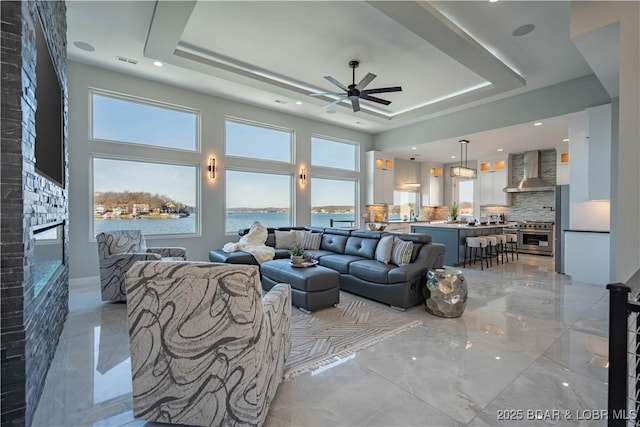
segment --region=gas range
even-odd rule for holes
[[[518,241],[519,251],[525,253],[541,255],[553,256],[554,222],[548,221],[521,221],[508,225],[507,230],[518,233]]]
[[[511,228],[522,229],[534,229],[549,230],[553,230],[554,226],[554,222],[550,221],[547,222],[543,221],[521,221],[514,224],[510,225]]]

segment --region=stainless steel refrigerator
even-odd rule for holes
[[[564,230],[569,229],[570,195],[570,185],[557,185],[555,188],[555,243],[554,251],[555,260],[555,271],[564,274],[564,253],[565,249],[564,240]]]

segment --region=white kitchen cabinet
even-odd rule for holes
[[[393,204],[394,178],[394,160],[380,152],[374,151],[368,151],[366,154],[367,178],[367,204]]]
[[[479,161],[479,171],[478,175],[479,185],[479,202],[480,206],[495,205],[508,205],[508,195],[503,190],[508,184],[507,166],[508,162],[506,158],[493,160]]]
[[[430,162],[422,162],[421,169],[421,206],[441,206],[444,204],[443,199],[443,193],[444,181],[443,174],[444,168],[442,164]]]

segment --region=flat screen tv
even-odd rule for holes
[[[36,129],[35,146],[35,170],[64,188],[64,146],[63,123],[64,119],[63,110],[63,93],[58,75],[55,68],[44,34],[44,29],[40,16],[36,13],[37,17],[35,26],[37,55],[36,60],[36,88],[35,92],[36,102],[35,124]]]

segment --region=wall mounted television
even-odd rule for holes
[[[40,15],[36,13],[37,17],[35,26],[36,40],[36,88],[35,92],[36,102],[35,125],[36,130],[35,145],[35,168],[37,172],[61,186],[64,187],[65,178],[64,173],[64,136],[63,132],[64,112],[64,100],[62,86],[54,65],[51,54],[45,38],[44,28]]]

